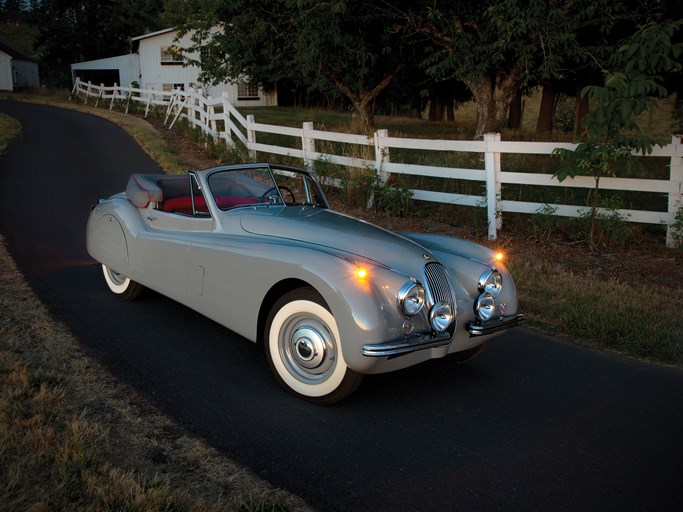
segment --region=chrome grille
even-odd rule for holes
[[[448,280],[446,270],[440,263],[428,263],[425,267],[425,274],[429,290],[432,300],[436,303],[440,301],[444,301],[453,306],[456,306]]]

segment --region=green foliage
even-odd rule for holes
[[[408,187],[400,185],[376,185],[374,192],[374,203],[375,211],[381,215],[387,217],[391,216],[396,217],[404,217],[408,215],[410,211],[412,193]]]
[[[610,252],[624,248],[633,237],[635,230],[635,226],[627,220],[631,215],[623,215],[618,211],[621,207],[621,199],[617,196],[607,199],[603,199],[600,204],[601,209],[595,212],[593,218],[593,212],[589,210],[580,215],[578,225],[584,236],[590,239],[594,249],[603,250]]]
[[[183,31],[194,30],[192,51],[205,50],[201,61],[189,59],[190,63],[201,64],[203,82],[235,81],[235,77],[245,76],[267,88],[284,81],[306,91],[334,92],[346,96],[358,113],[361,129],[366,131],[373,127],[372,100],[380,94],[404,66],[405,56],[401,53],[403,33],[394,29],[391,11],[382,0],[235,0],[231,2],[209,2],[184,24]]]
[[[41,56],[41,81],[50,86],[69,86],[71,79],[69,69],[70,63],[130,53],[130,38],[163,28],[159,14],[159,0],[74,0],[72,1],[39,1],[31,2],[31,9],[26,12],[27,20],[39,30],[36,40],[35,50]]]
[[[563,222],[562,218],[556,215],[558,208],[545,203],[542,207],[538,208],[534,214],[529,219],[529,225],[532,231],[532,237],[537,240],[542,241],[547,241],[552,237],[559,225]]]
[[[594,245],[595,223],[600,198],[599,189],[600,179],[604,176],[614,176],[617,168],[624,168],[631,174],[636,161],[633,153],[650,154],[656,144],[664,145],[664,141],[648,133],[638,124],[637,117],[645,111],[653,112],[656,107],[654,96],[666,96],[662,73],[680,72],[682,67],[678,59],[683,51],[683,44],[675,42],[672,38],[683,22],[679,20],[675,22],[649,23],[643,26],[634,34],[621,43],[607,63],[604,72],[604,86],[588,86],[581,92],[591,100],[592,109],[585,118],[581,138],[575,151],[558,148],[553,154],[563,159],[566,165],[560,167],[555,174],[559,181],[578,175],[592,175],[595,180],[590,217],[589,242]]]
[[[455,2],[448,0],[417,3],[413,19],[413,31],[429,41],[425,48],[423,65],[431,75],[438,77],[454,77],[466,83],[476,100],[479,114],[476,138],[480,138],[485,132],[500,131],[512,99],[518,92],[543,80],[560,78],[569,69],[589,66],[583,47],[596,41],[597,27],[602,31],[609,31],[614,19],[637,16],[639,11],[632,6],[606,0],[579,0],[568,2],[489,0]]]
[[[373,196],[374,191],[378,187],[379,181],[377,174],[373,168],[361,169],[351,169],[344,167],[334,165],[324,158],[319,158],[313,162],[313,171],[319,179],[324,188],[325,193],[333,192],[335,196],[339,197],[346,206],[355,206],[366,207]]]

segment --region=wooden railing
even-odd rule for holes
[[[502,171],[501,154],[532,154],[549,155],[558,147],[573,149],[574,144],[551,142],[524,142],[502,141],[499,134],[486,134],[483,141],[436,140],[390,137],[387,130],[379,130],[371,136],[315,130],[312,122],[306,122],[299,128],[257,123],[252,115],[244,117],[232,104],[226,94],[219,98],[205,97],[200,90],[160,91],[118,86],[106,87],[76,81],[72,94],[82,95],[85,102],[95,97],[95,103],[110,100],[110,110],[117,101],[126,105],[126,113],[131,101],[145,104],[145,115],[153,105],[166,107],[166,121],[170,128],[181,115],[194,127],[214,138],[230,145],[241,143],[255,159],[257,152],[280,155],[301,159],[304,166],[311,166],[316,159],[347,167],[374,169],[383,182],[391,174],[400,174],[482,182],[485,186],[485,195],[468,195],[413,189],[412,199],[467,206],[487,207],[488,237],[495,240],[502,225],[504,212],[533,214],[542,210],[558,216],[575,217],[585,215],[589,208],[585,206],[518,201],[501,198],[502,184],[594,189],[596,180],[590,176],[577,176],[560,182],[551,174]],[[600,189],[656,193],[667,197],[667,211],[656,211],[617,209],[617,213],[626,221],[667,225],[667,246],[673,247],[680,234],[675,230],[681,226],[676,220],[683,190],[683,146],[679,137],[674,136],[668,145],[656,148],[648,157],[664,157],[668,159],[669,179],[642,179],[603,177],[600,181]],[[458,168],[421,165],[391,160],[392,149],[402,149],[452,153],[463,152],[482,155],[482,168]],[[323,141],[332,148],[336,143],[361,147],[352,153],[365,156],[319,152],[316,148]],[[258,133],[291,137],[289,146],[269,144],[258,141]],[[600,208],[602,214],[610,213]]]

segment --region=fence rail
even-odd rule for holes
[[[232,104],[226,94],[219,98],[205,97],[200,90],[170,91],[145,90],[133,87],[93,85],[77,79],[71,95],[83,96],[83,102],[95,97],[95,105],[104,100],[110,100],[110,109],[118,102],[126,105],[126,113],[131,102],[145,104],[145,116],[153,105],[167,107],[166,119],[170,129],[180,116],[211,137],[232,146],[238,141],[256,158],[256,151],[301,159],[306,167],[318,160],[348,167],[374,169],[383,182],[392,174],[467,180],[485,183],[485,196],[457,194],[417,189],[411,190],[413,200],[468,206],[487,206],[488,237],[495,240],[502,225],[502,212],[534,214],[542,210],[557,216],[578,217],[591,210],[585,206],[517,201],[501,198],[502,184],[509,184],[591,189],[596,186],[592,176],[577,176],[560,182],[551,174],[501,171],[501,154],[529,154],[550,155],[555,148],[575,149],[575,144],[548,142],[524,142],[502,141],[499,134],[486,134],[483,141],[436,140],[390,137],[386,130],[379,130],[371,136],[315,130],[311,121],[298,128],[257,123],[252,115],[244,117]],[[672,248],[681,235],[677,231],[676,214],[680,208],[683,189],[683,146],[679,137],[673,136],[670,144],[662,147],[657,146],[649,157],[665,157],[669,159],[669,180],[604,177],[600,179],[600,189],[658,193],[668,197],[667,211],[652,211],[620,209],[615,211],[625,220],[632,222],[667,225],[666,245]],[[441,167],[391,161],[391,149],[475,153],[483,155],[483,169]],[[320,152],[316,150],[316,141],[322,141],[358,146],[373,158],[367,158]],[[258,133],[286,136],[293,138],[292,147],[257,142]],[[598,209],[603,214],[610,213],[603,209]]]

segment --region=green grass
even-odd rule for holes
[[[11,140],[12,140],[21,132],[21,124],[14,119],[4,114],[0,114],[0,154],[4,153]]]
[[[683,317],[679,311],[683,298],[683,288],[674,285],[664,293],[660,286],[620,282],[589,275],[575,275],[561,266],[544,261],[513,261],[508,265],[516,281],[520,300],[530,326],[598,348],[612,350],[638,358],[665,364],[683,365]]]

